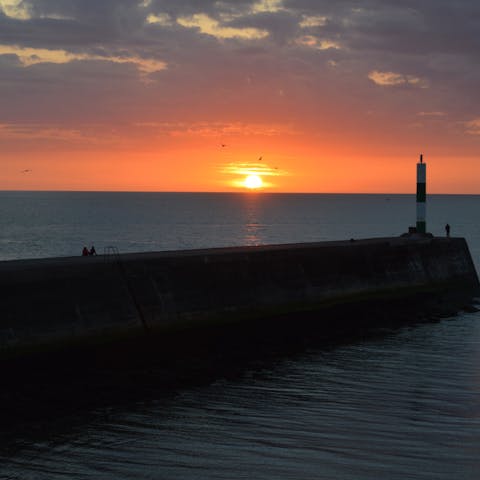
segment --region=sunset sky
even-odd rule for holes
[[[244,191],[246,176],[256,175],[248,185],[272,192],[374,192],[409,193],[415,191],[415,165],[421,152],[428,166],[428,191],[432,193],[480,193],[480,2],[475,0],[0,0],[0,190]]]

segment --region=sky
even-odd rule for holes
[[[410,193],[416,190],[416,164],[421,152],[427,165],[427,191],[431,193],[480,193],[480,2],[475,0],[0,0],[0,190],[208,191],[246,191],[283,192]]]

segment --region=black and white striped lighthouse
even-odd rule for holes
[[[417,163],[417,180],[416,203],[416,210],[417,218],[416,225],[417,233],[426,233],[426,165],[423,161],[423,156],[421,153],[419,163]]]

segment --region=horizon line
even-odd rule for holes
[[[342,191],[336,192],[328,192],[298,191],[294,192],[288,191],[284,192],[280,191],[256,190],[243,190],[227,191],[223,190],[213,191],[191,191],[187,190],[183,191],[179,190],[107,190],[59,189],[0,189],[0,192],[55,193],[160,193],[183,194],[222,194],[263,195],[267,194],[272,195],[359,195],[415,195],[416,191],[408,192],[346,192]],[[433,193],[427,193],[427,197],[437,195],[468,196],[479,196],[480,193],[468,193],[437,192]]]

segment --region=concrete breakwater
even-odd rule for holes
[[[425,236],[347,241],[196,250],[10,261],[0,262],[0,353],[94,341],[110,341],[118,337],[135,339],[182,330],[186,332],[228,324],[243,324],[253,328],[267,320],[289,322],[293,331],[296,327],[295,320],[308,314],[317,328],[327,331],[334,325],[335,312],[343,309],[348,315],[360,309],[367,311],[383,310],[384,315],[414,308],[421,315],[449,314],[469,303],[479,292],[478,278],[465,240],[461,238],[434,238]]]

